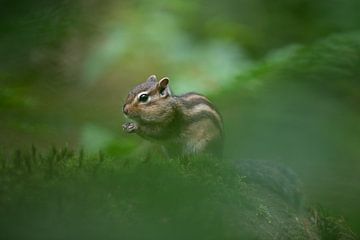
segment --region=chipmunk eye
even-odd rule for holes
[[[149,98],[149,95],[147,94],[141,94],[139,98],[139,101],[142,102],[147,102]]]

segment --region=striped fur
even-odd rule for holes
[[[193,122],[200,121],[203,119],[211,119],[213,122],[222,133],[223,129],[223,124],[221,116],[218,112],[214,106],[206,97],[196,93],[187,93],[187,94],[180,96],[179,99],[181,100],[182,104],[185,108],[183,111],[185,115],[193,121]]]
[[[222,151],[223,131],[223,124],[221,116],[209,99],[202,95],[195,93],[189,93],[179,96],[172,95],[168,84],[168,78],[164,78],[157,82],[155,75],[150,77],[145,83],[140,84],[130,91],[125,103],[123,110],[126,115],[136,123],[124,125],[124,130],[129,133],[136,133],[143,138],[159,142],[165,149],[169,156],[190,155],[208,153],[214,155],[220,156]],[[149,101],[143,102],[139,102],[139,96],[144,93],[149,94]]]

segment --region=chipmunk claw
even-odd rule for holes
[[[124,131],[128,133],[132,133],[136,131],[137,127],[135,123],[129,122],[122,125]]]

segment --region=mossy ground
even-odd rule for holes
[[[235,164],[229,161],[211,158],[171,159],[154,158],[145,160],[134,158],[123,159],[116,157],[108,157],[101,153],[90,157],[83,151],[75,152],[66,148],[60,149],[53,148],[50,152],[42,155],[34,148],[30,151],[19,151],[7,156],[2,155],[0,173],[0,204],[1,226],[0,233],[1,239],[226,239],[320,239],[327,227],[324,223],[319,231],[316,220],[303,204],[292,200],[295,195],[301,196],[292,176],[284,172],[281,167],[266,165],[262,168],[260,162]],[[352,232],[348,231],[343,239],[354,239]],[[337,234],[347,228],[333,227]],[[283,183],[280,189],[275,185],[278,180]]]

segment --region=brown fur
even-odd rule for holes
[[[221,116],[209,100],[204,96],[194,93],[190,93],[179,96],[172,96],[171,92],[168,86],[168,79],[164,78],[157,82],[155,76],[150,76],[145,83],[140,84],[130,91],[124,106],[124,113],[136,123],[129,123],[124,125],[124,130],[128,132],[134,132],[144,138],[151,140],[160,142],[170,156],[185,155],[190,155],[207,153],[217,155],[221,155],[222,145],[222,121]],[[146,102],[141,102],[138,96],[143,94],[148,94],[150,99]]]

